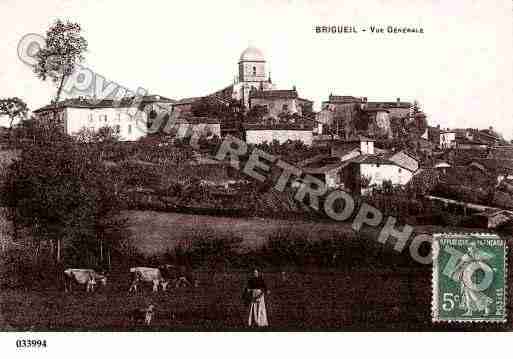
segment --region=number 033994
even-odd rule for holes
[[[36,349],[41,348],[45,348],[47,347],[47,343],[46,339],[17,339],[16,342],[16,347],[21,349],[26,348],[34,348]]]

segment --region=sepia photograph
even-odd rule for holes
[[[163,340],[192,332],[229,332],[243,337],[269,332],[510,332],[512,272],[507,264],[513,240],[513,1],[364,0],[297,0],[147,1],[143,2],[52,0],[38,2],[0,0],[0,92],[0,336],[12,335],[7,343],[18,351],[45,351],[54,335],[160,333]]]

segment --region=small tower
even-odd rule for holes
[[[239,61],[239,80],[242,82],[256,82],[265,81],[266,71],[266,62],[262,52],[258,49],[250,46],[242,52]]]

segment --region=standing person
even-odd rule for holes
[[[265,283],[258,270],[255,269],[252,276],[249,278],[245,295],[249,307],[248,326],[266,327],[268,324],[267,314],[265,302],[265,294],[269,294]]]

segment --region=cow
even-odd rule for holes
[[[153,284],[152,290],[154,292],[158,292],[159,285],[162,287],[163,291],[166,291],[169,281],[165,279],[161,272],[160,268],[144,267],[133,267],[129,269],[132,274],[132,280],[128,293],[137,292],[137,286],[139,282],[148,282]]]
[[[91,269],[70,269],[72,268],[64,270],[65,282],[65,292],[71,291],[73,282],[77,283],[81,285],[85,285],[86,292],[92,292],[97,282],[103,283],[104,287],[107,283],[107,278],[104,274],[100,274]]]
[[[193,280],[191,272],[184,266],[178,266],[172,265],[166,264],[168,265],[163,265],[159,267],[160,270],[164,278],[169,282],[173,281],[175,288],[184,287],[193,287],[191,286],[197,287],[199,283],[197,280]]]

